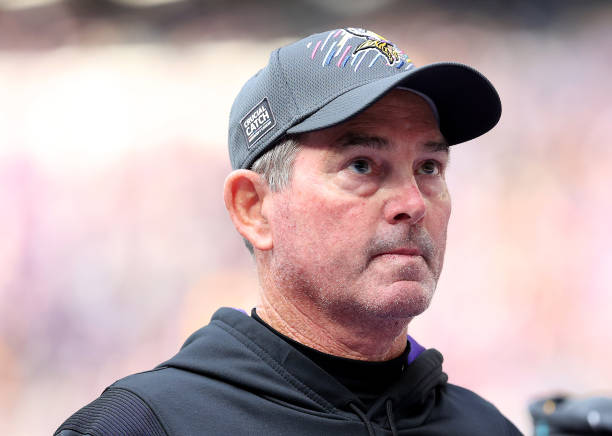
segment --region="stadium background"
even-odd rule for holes
[[[243,82],[266,62],[271,49],[316,31],[348,25],[369,28],[396,42],[418,65],[451,59],[474,65],[492,80],[501,94],[504,110],[499,126],[488,135],[453,149],[448,179],[454,202],[445,268],[431,309],[412,323],[410,331],[421,343],[442,350],[450,380],[473,389],[492,401],[527,434],[532,433],[526,406],[531,399],[558,392],[581,396],[612,391],[612,333],[610,328],[612,273],[611,133],[612,5],[607,1],[342,1],[320,0],[283,1],[89,0],[0,0],[0,433],[16,436],[49,434],[70,414],[99,395],[104,387],[128,373],[147,370],[175,353],[189,333],[206,323],[215,309],[222,305],[248,309],[257,302],[253,263],[226,215],[220,194],[229,167],[226,148],[227,119],[231,102]]]

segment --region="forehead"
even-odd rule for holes
[[[304,145],[337,147],[346,142],[346,138],[365,136],[379,138],[378,142],[382,145],[406,142],[421,143],[429,142],[446,143],[440,131],[433,111],[428,102],[420,96],[407,90],[394,89],[374,104],[357,115],[342,123],[328,128],[306,133],[301,136],[300,141]]]

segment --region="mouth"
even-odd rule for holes
[[[374,257],[389,256],[399,256],[418,257],[422,257],[422,252],[417,248],[411,248],[407,247],[405,248],[399,248],[387,251],[382,252],[375,255]]]

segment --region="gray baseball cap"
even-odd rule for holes
[[[229,151],[232,169],[249,168],[260,155],[274,146],[284,135],[301,133],[330,127],[342,122],[364,110],[397,86],[411,89],[428,97],[437,110],[440,130],[451,146],[480,136],[495,126],[501,116],[501,103],[495,88],[481,73],[466,65],[450,62],[437,63],[418,67],[394,44],[374,32],[356,28],[344,28],[315,34],[271,52],[269,64],[247,81],[235,99],[230,113],[229,134]]]

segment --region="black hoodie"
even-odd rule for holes
[[[308,358],[258,321],[237,310],[224,308],[216,312],[209,325],[199,330],[190,337],[176,356],[150,371],[129,376],[109,386],[99,398],[70,417],[54,434],[61,436],[106,436],[131,435],[164,436],[217,435],[347,435],[458,435],[475,436],[520,435],[519,431],[491,404],[470,391],[448,383],[441,366],[443,356],[434,349],[424,351],[408,364],[400,379],[367,409],[358,397]]]

